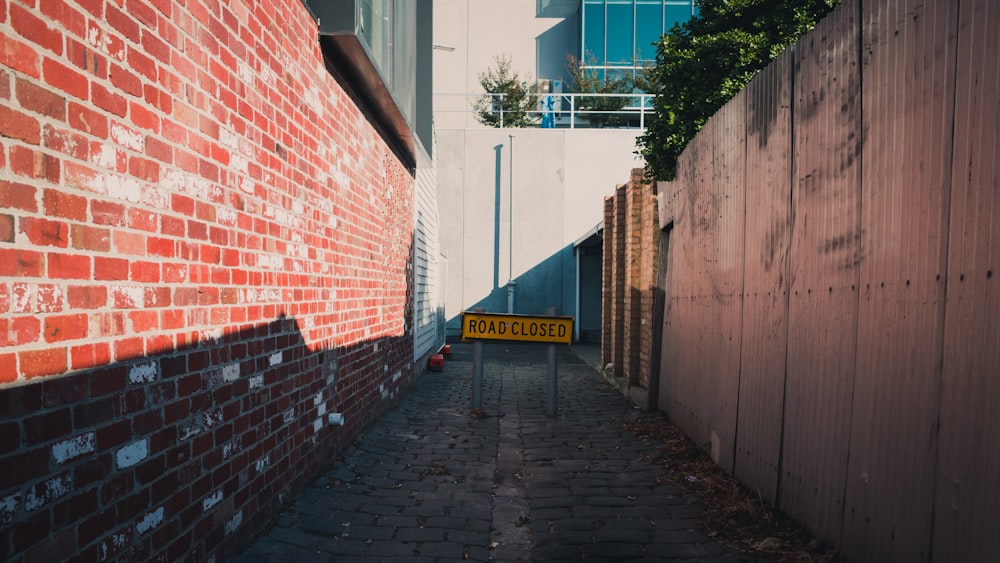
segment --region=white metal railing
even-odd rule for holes
[[[645,129],[646,114],[653,112],[653,95],[642,93],[620,94],[540,93],[535,95],[538,99],[536,107],[526,112],[532,127],[571,128],[620,128]],[[472,104],[476,100],[486,96],[503,100],[504,93],[488,94],[434,94],[435,113],[446,114],[464,113],[474,117],[478,115]],[[587,98],[626,98],[625,104],[621,109],[608,111],[600,110],[578,109],[587,106]],[[505,126],[503,103],[496,103],[494,113],[501,128]],[[547,97],[551,99],[551,104],[547,104]]]

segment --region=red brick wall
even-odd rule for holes
[[[612,375],[623,380],[626,387],[648,390],[652,371],[653,325],[656,278],[660,231],[658,222],[657,199],[654,184],[644,181],[642,169],[635,169],[628,183],[617,188],[615,196],[606,198],[604,213],[604,298],[602,352],[603,363],[613,363]],[[643,395],[630,393],[633,398]]]
[[[299,0],[245,1],[79,0],[0,1],[0,560],[31,561],[81,560],[170,561],[223,557],[267,522],[282,501],[412,383],[411,292],[412,178],[324,65],[313,22]],[[332,412],[346,413],[344,428],[325,424]]]

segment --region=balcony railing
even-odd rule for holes
[[[610,128],[645,129],[647,115],[653,111],[653,94],[619,94],[539,93],[537,107],[528,111],[531,126],[550,128]],[[499,94],[435,94],[435,114],[465,114],[475,118],[477,114],[472,104],[475,100],[485,96],[495,97],[498,102],[493,104],[495,118],[501,128],[505,126],[503,103],[498,103],[506,95]],[[589,100],[598,99],[605,100],[609,98],[625,98],[625,105],[620,109],[611,111],[587,109]],[[547,103],[546,97],[551,98],[551,104]]]

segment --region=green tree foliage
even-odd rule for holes
[[[656,65],[648,71],[650,93],[655,93],[654,112],[647,120],[647,132],[638,139],[641,154],[646,158],[648,175],[661,180],[673,179],[676,173],[677,158],[710,117],[745,86],[757,72],[811,28],[842,0],[697,0],[699,14],[683,25],[678,25],[663,36],[657,45]]]
[[[495,58],[496,66],[479,75],[479,81],[486,94],[475,99],[472,103],[478,122],[491,127],[526,127],[535,125],[535,120],[531,115],[538,103],[537,88],[533,85],[528,86],[528,80],[521,78],[511,67],[510,57],[501,56]]]
[[[607,76],[595,69],[583,64],[570,54],[567,58],[567,70],[573,85],[574,92],[582,94],[627,94],[632,92],[633,80],[627,75]],[[620,126],[627,120],[619,112],[629,103],[629,98],[624,96],[582,96],[575,98],[574,109],[582,114],[591,124],[597,127]],[[590,65],[596,64],[596,59],[588,53],[586,62]]]

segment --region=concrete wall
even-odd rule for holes
[[[434,63],[435,121],[438,129],[451,128],[481,127],[470,111],[471,95],[483,93],[477,76],[495,66],[495,57],[505,55],[511,59],[512,67],[524,80],[565,78],[566,56],[578,51],[579,33],[578,0],[434,0]]]
[[[507,311],[506,283],[510,276],[517,281],[515,313],[544,314],[547,306],[558,306],[563,314],[575,314],[576,264],[571,245],[603,219],[603,199],[642,162],[633,154],[637,130],[473,129],[475,130],[438,130],[438,184],[442,251],[449,259],[446,306],[450,334],[458,329],[457,317],[464,310],[477,306],[500,312]],[[510,236],[510,135],[514,135],[513,202],[513,245]]]

